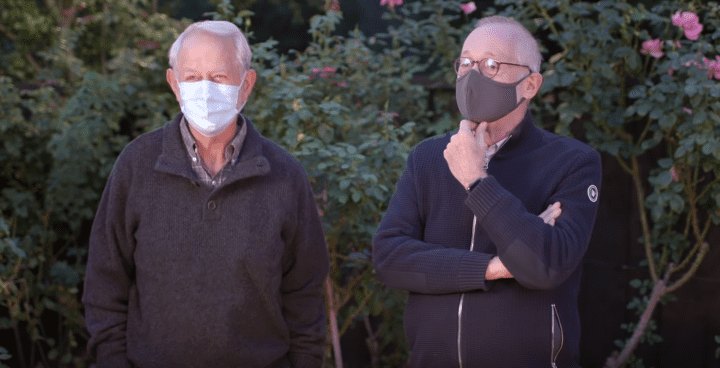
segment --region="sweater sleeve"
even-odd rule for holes
[[[418,293],[433,294],[455,293],[481,289],[486,291],[485,274],[488,263],[492,255],[423,242],[424,220],[420,213],[418,181],[414,166],[414,153],[411,153],[406,166],[373,241],[373,264],[380,280],[389,287]]]
[[[587,249],[597,210],[597,199],[601,178],[600,156],[595,150],[578,156],[570,167],[564,174],[556,190],[547,201],[545,205],[557,202],[561,203],[562,214],[556,220],[554,226],[548,225],[538,216],[527,212],[521,201],[506,190],[491,175],[476,186],[467,198],[466,203],[477,217],[480,225],[488,234],[496,246],[500,260],[520,284],[530,289],[553,289],[563,283],[579,266]]]
[[[131,285],[131,274],[133,267],[132,249],[134,249],[134,241],[132,230],[132,223],[129,219],[125,204],[127,200],[129,187],[127,171],[123,170],[122,165],[118,164],[109,178],[93,223],[90,239],[87,267],[82,300],[85,307],[86,326],[90,334],[87,348],[91,356],[96,360],[98,367],[127,367],[126,348],[126,326],[129,294]]]
[[[324,361],[325,325],[324,283],[329,271],[329,257],[317,206],[310,185],[303,171],[302,177],[295,193],[298,205],[297,209],[295,230],[287,246],[290,251],[284,262],[284,268],[281,287],[283,314],[290,333],[290,348],[288,356],[293,367],[303,368],[321,367]]]

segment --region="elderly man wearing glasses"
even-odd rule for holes
[[[464,118],[456,131],[420,143],[410,154],[406,167],[373,242],[373,261],[380,279],[390,287],[409,291],[404,323],[411,350],[411,367],[578,367],[580,330],[577,302],[582,260],[587,248],[595,219],[601,176],[600,155],[588,146],[574,139],[558,136],[535,126],[527,105],[542,86],[541,57],[537,41],[522,25],[508,18],[494,16],[481,20],[465,41],[460,57],[455,61],[457,105]]]

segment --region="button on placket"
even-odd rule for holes
[[[209,200],[207,204],[207,208],[211,211],[214,211],[217,207],[217,205],[215,201],[213,200]]]

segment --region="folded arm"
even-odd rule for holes
[[[480,224],[497,248],[500,261],[514,278],[525,287],[537,289],[552,289],[563,283],[579,266],[587,249],[597,209],[597,203],[589,198],[588,190],[591,185],[599,186],[601,177],[600,157],[596,152],[590,152],[579,156],[564,177],[558,188],[548,201],[562,203],[563,216],[556,219],[554,227],[545,223],[542,218],[528,213],[520,200],[507,191],[492,176],[484,180],[470,193],[466,202],[478,218]]]

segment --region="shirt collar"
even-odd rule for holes
[[[491,146],[487,148],[486,153],[487,160],[488,159],[490,159],[512,136],[513,135],[509,135],[509,136],[497,142]]]
[[[238,114],[238,128],[234,136],[225,149],[225,154],[228,160],[232,165],[236,163],[243,145],[244,139],[247,134],[247,125],[244,116]],[[197,149],[196,142],[189,128],[187,119],[183,116],[180,122],[180,129],[183,142],[190,157],[197,157]]]

